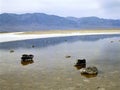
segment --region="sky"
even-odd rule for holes
[[[26,13],[43,13],[55,15],[66,17],[69,16],[78,17],[83,17],[96,16],[101,18],[114,19],[120,19],[120,0],[0,0],[0,13],[15,13],[19,14]]]

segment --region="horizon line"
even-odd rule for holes
[[[40,14],[49,15],[53,16],[51,15],[55,16],[67,18],[67,17],[78,18],[78,19],[81,18],[87,18],[92,17],[102,19],[109,19],[116,20],[120,20],[120,19],[116,18],[107,18],[96,16],[88,16],[82,17],[70,16],[62,16],[53,14],[49,14],[40,12],[32,12],[28,13],[30,12],[22,13],[15,13],[3,12],[4,13],[0,13],[0,15],[3,14],[14,14],[18,15],[29,14]]]

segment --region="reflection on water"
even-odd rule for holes
[[[30,40],[18,41],[14,42],[0,43],[0,90],[81,90],[86,90],[88,89],[93,90],[97,90],[98,87],[104,89],[111,90],[115,90],[120,89],[120,70],[120,44],[119,39],[120,41],[120,35],[98,35],[100,36],[94,35],[96,36],[84,36],[55,38],[41,39]],[[92,65],[97,67],[99,72],[97,76],[82,76],[78,70],[74,67],[75,64],[79,58],[84,58],[86,59],[86,63],[87,67]],[[21,56],[26,53],[34,55],[34,61],[28,62],[22,62],[21,60]],[[10,50],[11,50],[15,51],[11,53]],[[112,43],[110,42],[113,41]]]
[[[35,63],[34,62],[34,60],[25,61],[21,60],[21,64],[24,66],[27,65]]]
[[[97,74],[94,75],[82,74],[81,75],[87,78],[92,78],[97,76]]]
[[[0,49],[13,49],[11,48],[15,49],[13,48],[19,48],[20,46],[24,48],[32,48],[30,47],[35,48],[41,48],[49,46],[52,46],[63,43],[67,43],[65,42],[70,43],[75,42],[80,40],[81,41],[85,42],[86,41],[90,42],[91,41],[95,42],[96,41],[101,40],[99,39],[109,38],[116,37],[120,37],[120,35],[90,35],[86,36],[78,36],[64,37],[58,38],[60,37],[52,38],[38,39],[30,40],[18,41],[8,42],[0,43]]]
[[[74,65],[74,67],[78,70],[82,69],[80,68],[85,68],[87,66],[83,65],[79,65],[79,66]]]

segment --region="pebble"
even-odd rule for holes
[[[105,90],[105,88],[99,87],[97,87],[97,90]]]

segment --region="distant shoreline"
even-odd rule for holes
[[[32,39],[43,38],[58,37],[75,36],[88,35],[99,35],[104,34],[104,35],[108,34],[106,35],[111,34],[120,34],[120,30],[63,30],[65,31],[59,30],[51,30],[49,31],[38,31],[24,32],[12,32],[8,33],[7,31],[7,33],[3,32],[5,33],[0,33],[0,42],[2,42],[14,41],[23,40]]]

